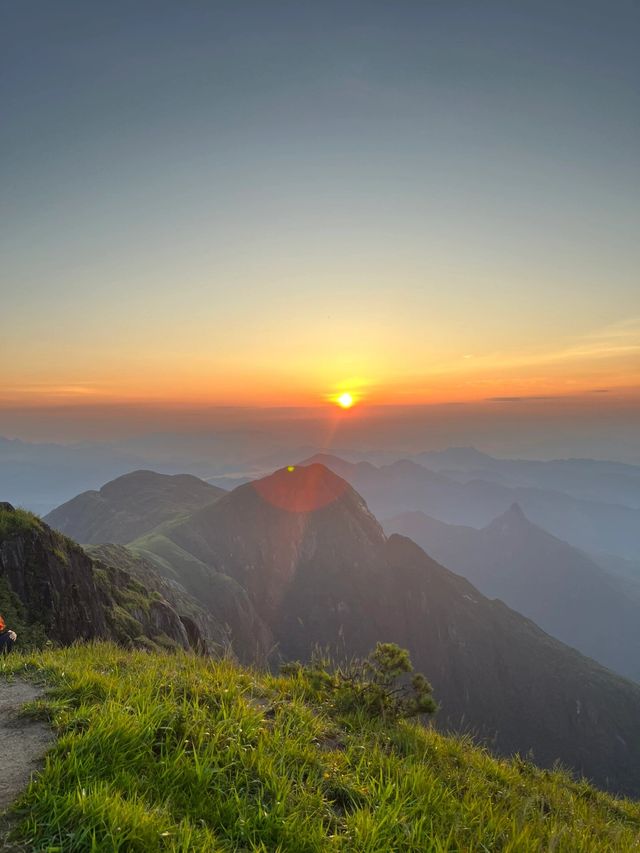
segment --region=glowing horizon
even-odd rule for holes
[[[5,372],[0,390],[0,405],[81,405],[158,402],[177,405],[268,406],[321,406],[335,403],[346,393],[359,405],[397,405],[479,401],[497,397],[545,395],[551,397],[594,393],[600,389],[627,394],[640,390],[640,320],[621,323],[581,337],[558,349],[465,354],[454,360],[438,360],[430,353],[431,368],[421,373],[412,363],[392,363],[388,357],[381,364],[372,353],[368,374],[335,381],[323,374],[332,369],[311,359],[305,366],[299,360],[297,373],[256,359],[256,366],[228,364],[223,375],[215,365],[180,364],[164,364],[161,358],[147,371],[132,355],[130,364],[122,366],[114,376],[102,367],[94,380],[86,379],[87,367],[79,377],[75,365],[71,374],[60,372],[48,378],[51,368],[43,363],[27,370],[14,367],[9,383]],[[150,350],[144,350],[143,361],[150,361]],[[360,367],[366,366],[367,359],[362,357]]]

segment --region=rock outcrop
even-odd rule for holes
[[[88,556],[79,545],[51,528],[35,516],[4,503],[0,508],[0,597],[4,596],[15,611],[16,618],[32,629],[35,625],[52,642],[65,645],[78,640],[106,639],[130,645],[154,645],[192,648],[189,632],[197,640],[192,625],[187,628],[174,608],[158,593],[149,593],[145,586],[123,569],[95,561]]]

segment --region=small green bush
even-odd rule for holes
[[[387,720],[395,720],[433,714],[438,708],[433,698],[431,685],[422,673],[414,673],[408,651],[392,643],[379,643],[365,660],[356,659],[345,665],[334,665],[328,657],[315,653],[310,664],[304,665],[297,662],[283,665],[281,671],[283,675],[301,675],[305,677],[319,699],[332,705],[337,711],[345,713],[358,711]]]

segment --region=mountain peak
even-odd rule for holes
[[[127,494],[132,490],[147,489],[166,490],[177,489],[183,486],[205,490],[209,489],[213,492],[217,491],[215,487],[195,476],[190,474],[168,474],[146,469],[139,469],[123,474],[103,485],[99,490],[102,495],[114,495],[120,493]]]
[[[300,464],[300,466],[309,466],[313,464],[320,464],[326,467],[333,463],[350,464],[345,460],[340,457],[330,453],[318,452],[303,460]]]
[[[507,510],[492,521],[483,529],[495,532],[503,533],[520,532],[534,527],[525,514],[519,503],[513,502]]]
[[[513,518],[522,519],[526,519],[525,513],[518,502],[513,502],[509,508],[504,515]]]
[[[251,485],[266,502],[278,508],[293,512],[309,512],[320,509],[340,499],[348,493],[354,492],[347,482],[323,464],[315,462],[307,465],[292,465],[278,470],[269,476],[253,482]]]
[[[125,544],[147,533],[160,524],[184,512],[192,511],[213,501],[226,492],[190,474],[169,475],[147,470],[136,470],[120,476],[103,485],[99,491],[92,490],[81,494],[54,509],[45,517],[45,521],[68,536],[86,544],[112,543]]]

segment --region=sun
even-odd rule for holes
[[[336,398],[336,402],[340,407],[344,409],[348,409],[353,406],[355,401],[352,395],[347,392],[345,392]]]

